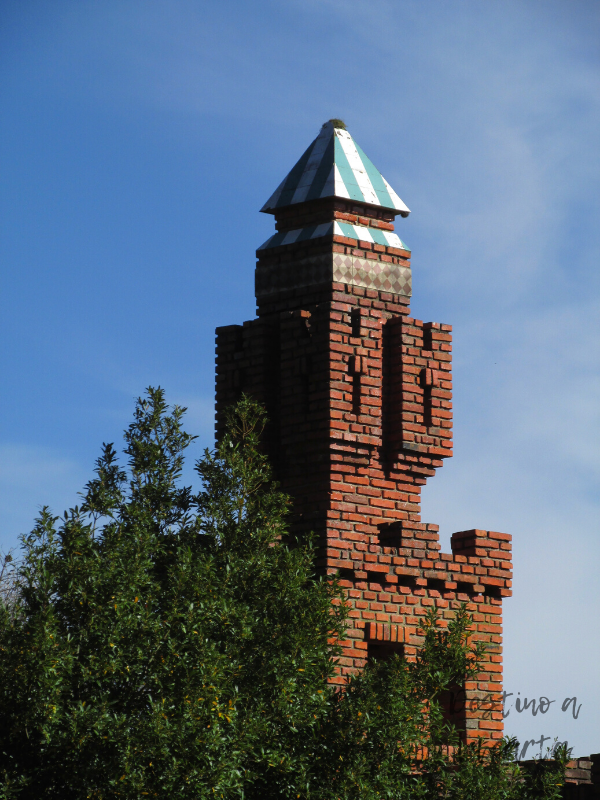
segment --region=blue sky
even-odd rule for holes
[[[544,717],[510,711],[506,731],[531,740],[546,736],[568,739],[579,756],[600,750],[600,646],[599,353],[600,266],[600,5],[596,2],[440,0],[318,0],[193,2],[189,0],[29,0],[4,0],[0,9],[0,91],[2,322],[2,414],[0,434],[0,546],[10,549],[46,502],[59,512],[75,503],[104,441],[118,441],[145,386],[162,384],[170,400],[189,406],[188,428],[201,436],[191,458],[212,441],[214,328],[254,317],[253,279],[254,249],[274,231],[272,218],[257,211],[329,117],[338,116],[413,212],[407,220],[398,219],[397,231],[413,250],[414,316],[455,326],[455,454],[424,490],[423,519],[440,524],[445,550],[452,531],[475,527],[509,532],[514,535],[515,597],[505,602],[505,689],[557,700]],[[582,706],[577,721],[559,709],[563,699],[576,695]]]

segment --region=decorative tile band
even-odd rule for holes
[[[406,244],[393,232],[375,228],[355,225],[349,223],[335,221],[327,223],[289,231],[276,233],[259,247],[259,251],[275,247],[327,236],[341,236],[354,239],[410,251]]]
[[[283,291],[326,283],[341,283],[410,297],[412,292],[412,276],[410,268],[376,260],[364,259],[349,255],[333,253],[315,256],[300,260],[288,265],[257,265],[255,278],[256,298],[262,298]]]

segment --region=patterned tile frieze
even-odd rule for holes
[[[337,127],[330,121],[323,125],[319,134],[262,208],[263,212],[272,213],[277,209],[303,202],[326,197],[340,197],[396,211],[405,217],[411,212],[354,140],[347,130]]]
[[[384,291],[409,297],[412,295],[412,275],[411,268],[377,260],[365,259],[350,255],[333,253],[333,281],[345,283],[379,291]]]
[[[410,251],[407,245],[393,232],[375,228],[350,224],[345,222],[333,221],[332,222],[315,225],[304,228],[276,233],[272,236],[257,249],[261,251],[275,247],[324,237],[341,236],[354,239]]]
[[[292,264],[278,265],[267,265],[257,264],[255,280],[256,298],[262,298],[283,291],[331,282],[341,283],[410,297],[412,293],[412,279],[410,267],[343,254],[334,253],[320,255],[296,261]]]

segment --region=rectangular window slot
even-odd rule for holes
[[[455,726],[460,731],[465,730],[465,723],[466,695],[464,689],[456,684],[454,684],[448,689],[442,692],[439,699],[442,707],[442,711],[445,721]]]
[[[351,311],[351,336],[354,338],[360,338],[361,334],[361,309],[356,308]]]
[[[473,593],[473,584],[466,582],[457,582],[456,593],[471,594]]]
[[[394,547],[398,547],[402,546],[402,526],[401,522],[394,522],[392,523],[385,523],[378,526],[378,535],[379,541],[382,546]]]
[[[368,658],[370,661],[375,660],[379,662],[388,660],[396,655],[402,658],[404,651],[403,643],[385,641],[371,640],[368,643]]]
[[[340,568],[338,571],[338,575],[339,579],[343,580],[347,580],[354,581],[355,573],[353,568]]]
[[[432,425],[432,388],[433,387],[429,386],[424,387],[423,400],[423,423],[426,428],[430,428]]]
[[[380,585],[383,587],[387,582],[386,578],[388,574],[379,572],[372,572],[368,571],[367,574],[367,581],[370,583],[375,583]]]
[[[361,415],[360,414],[361,398],[361,378],[360,374],[355,372],[352,376],[352,413],[357,416]]]
[[[441,595],[445,590],[445,581],[440,579],[428,579],[427,586],[428,590],[438,591]]]
[[[432,329],[429,327],[424,327],[423,332],[423,349],[431,352],[433,342],[432,333]]]
[[[433,408],[432,389],[434,385],[437,385],[437,375],[431,368],[422,368],[419,378],[423,393],[423,425],[427,428],[432,427]]]

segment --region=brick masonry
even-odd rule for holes
[[[350,624],[336,680],[342,685],[347,675],[362,668],[369,657],[382,658],[395,651],[413,657],[419,644],[418,625],[429,608],[436,607],[447,622],[464,601],[474,618],[473,638],[485,641],[489,650],[478,679],[458,688],[450,700],[450,709],[470,740],[479,736],[494,740],[502,737],[502,599],[511,595],[511,537],[504,533],[475,529],[452,534],[452,553],[440,553],[438,526],[420,520],[420,490],[452,452],[451,325],[420,321],[410,316],[411,274],[410,251],[333,235],[258,251],[256,271],[257,319],[217,329],[216,366],[216,436],[224,427],[224,409],[246,392],[265,404],[270,419],[265,442],[278,480],[294,500],[292,526],[296,533],[315,531],[321,546],[319,568],[328,574],[339,574],[350,605]],[[340,220],[357,225],[393,229],[394,213],[340,198],[305,202],[275,213],[278,231]]]
[[[600,800],[600,754],[593,754],[588,757],[578,758],[568,763],[566,772],[563,796],[566,800]]]
[[[568,762],[565,774],[565,783],[562,789],[562,797],[566,800],[600,800],[600,754],[593,754],[589,756],[575,759]],[[534,765],[534,761],[522,761],[518,763],[526,769]]]

